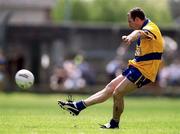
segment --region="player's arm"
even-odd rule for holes
[[[153,36],[149,31],[145,30],[136,30],[134,31],[130,34],[126,36],[122,36],[123,43],[124,42],[126,43],[124,44],[130,45],[131,43],[139,38],[143,39],[148,38],[149,39],[153,39]]]

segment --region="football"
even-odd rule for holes
[[[30,71],[25,69],[22,69],[18,71],[15,76],[15,81],[19,88],[23,89],[27,89],[31,87],[34,83],[34,76]]]

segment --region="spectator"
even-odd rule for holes
[[[6,82],[5,84],[6,80],[6,59],[1,49],[0,51],[0,90],[4,90],[5,88]]]
[[[173,63],[167,66],[166,66],[161,70],[159,75],[160,79],[160,85],[161,87],[165,87],[169,85],[171,86],[175,86],[180,85],[180,69],[179,71],[180,65],[180,61],[179,59],[175,59]]]
[[[123,60],[120,58],[116,57],[108,63],[106,67],[106,71],[108,75],[110,81],[120,74],[122,73],[123,66],[124,66]]]
[[[82,77],[82,73],[80,69],[75,65],[73,61],[68,60],[64,62],[63,66],[67,73],[67,77],[68,76],[64,83],[65,90],[66,89],[77,89],[85,87],[86,83],[84,79]]]
[[[50,85],[51,89],[56,90],[58,90],[64,88],[63,85],[64,82],[67,78],[67,73],[65,69],[61,66],[56,66],[53,71],[53,73],[51,77],[50,78]]]
[[[94,85],[96,82],[96,78],[95,71],[91,65],[86,61],[84,59],[83,55],[77,54],[79,55],[76,55],[74,59],[75,63],[80,70],[82,74],[82,78],[85,80],[87,85]]]

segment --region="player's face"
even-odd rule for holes
[[[134,20],[132,19],[130,14],[128,14],[128,21],[129,27],[135,30],[139,29],[138,28],[138,25],[136,19]]]

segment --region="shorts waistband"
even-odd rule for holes
[[[162,54],[163,53],[154,52],[156,53],[150,53],[143,56],[135,56],[135,58],[134,58],[136,62],[144,61],[153,60],[161,60]]]

